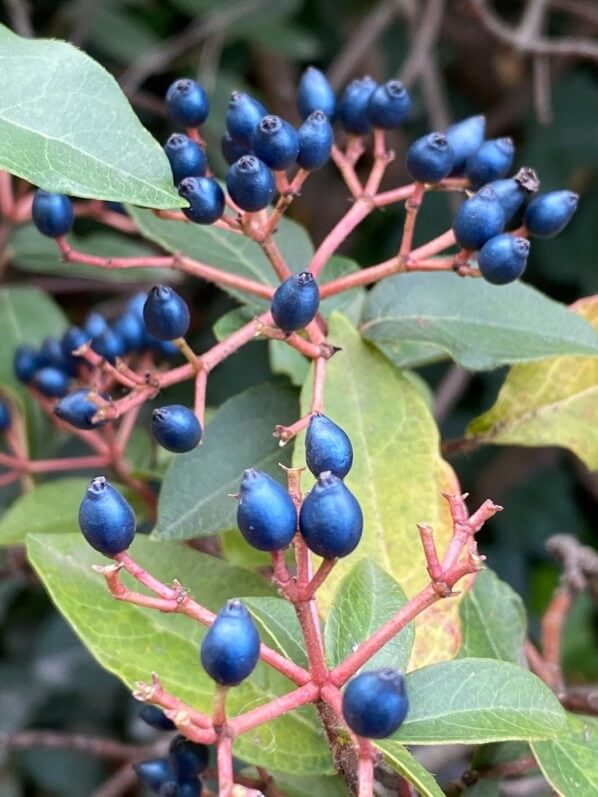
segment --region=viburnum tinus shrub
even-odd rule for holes
[[[296,93],[301,126],[270,113],[258,99],[234,90],[220,136],[228,171],[218,179],[201,128],[211,119],[208,95],[192,78],[180,78],[166,91],[165,110],[173,129],[162,148],[138,122],[113,79],[84,54],[58,41],[29,41],[2,30],[7,85],[26,98],[31,85],[44,83],[35,117],[17,100],[2,119],[14,133],[0,155],[4,168],[1,186],[4,221],[13,227],[31,222],[67,262],[110,271],[160,270],[144,290],[70,322],[20,298],[22,333],[11,354],[14,371],[0,405],[2,486],[20,482],[25,494],[15,505],[70,507],[66,529],[78,522],[80,532],[43,533],[43,521],[27,539],[28,557],[59,608],[98,660],[132,689],[147,725],[172,736],[162,755],[134,762],[138,779],[152,794],[185,796],[274,793],[349,794],[370,797],[384,786],[393,793],[435,795],[444,793],[407,745],[520,741],[522,769],[539,766],[560,794],[562,749],[575,764],[578,722],[562,708],[553,647],[540,652],[528,641],[518,596],[485,568],[475,535],[501,507],[487,499],[470,514],[453,471],[442,458],[426,391],[406,367],[448,356],[472,371],[514,364],[494,409],[471,425],[470,438],[576,445],[568,435],[545,437],[532,423],[566,383],[567,399],[589,388],[577,376],[590,370],[598,348],[594,299],[569,310],[521,283],[533,238],[560,234],[575,213],[578,196],[568,189],[539,193],[539,178],[528,165],[518,167],[512,139],[486,140],[484,116],[475,116],[413,140],[405,157],[406,184],[384,185],[393,154],[387,133],[408,124],[412,98],[402,82],[356,78],[337,96],[320,70],[308,67]],[[268,340],[274,369],[302,391],[273,382],[234,396],[206,420],[206,390],[212,372],[257,337]],[[318,247],[285,213],[324,167],[338,170],[352,201]],[[396,253],[379,264],[359,264],[333,255],[366,218],[384,209],[402,230]],[[195,279],[211,282],[233,295],[239,306],[215,325],[216,343],[200,349],[194,343],[197,321],[187,287]],[[454,192],[464,199],[442,235],[414,244],[419,211],[431,192]],[[74,245],[70,235],[82,215],[129,238],[137,253],[107,255]],[[42,460],[27,448],[27,421],[32,407],[40,410],[49,434],[68,435],[86,451]],[[56,478],[32,489],[39,474],[92,471],[87,485]],[[80,113],[60,113],[57,104],[63,84],[74,85],[72,101]],[[102,104],[82,102],[88,84],[102,97]],[[44,58],[61,62],[60,75],[45,71]],[[190,384],[190,393],[169,394],[179,384]],[[18,131],[27,117],[27,141]]]

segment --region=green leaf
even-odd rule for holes
[[[262,640],[288,658],[305,667],[308,665],[301,629],[294,608],[290,602],[282,598],[264,597],[248,598],[245,603],[256,620]]]
[[[92,570],[91,565],[105,560],[86,545],[81,535],[63,534],[59,535],[29,535],[26,542],[29,558],[57,606],[101,665],[132,687],[140,680],[148,682],[153,671],[159,675],[166,689],[199,710],[210,711],[214,692],[213,684],[198,662],[198,650],[206,630],[185,616],[162,613],[114,601],[106,588],[103,578]],[[205,606],[216,612],[230,597],[273,595],[273,589],[264,579],[243,569],[229,566],[225,562],[176,544],[159,542],[138,535],[131,551],[133,558],[156,577],[167,583],[176,578]],[[256,729],[235,741],[235,754],[252,764],[291,773],[322,774],[331,771],[330,754],[322,736],[315,710],[308,706]],[[290,681],[261,663],[248,680],[230,692],[229,702],[231,717],[292,689]]]
[[[296,350],[287,345],[280,345],[281,341],[270,340],[268,349],[270,366],[273,373],[287,375],[292,385],[298,387],[302,386],[310,370],[310,364],[309,360]]]
[[[188,539],[212,534],[235,527],[236,503],[229,495],[237,493],[244,469],[254,467],[267,471],[282,482],[282,472],[278,465],[279,461],[288,464],[291,453],[281,448],[272,434],[277,423],[288,424],[297,418],[298,412],[294,392],[268,383],[245,391],[223,404],[206,430],[204,443],[194,451],[176,456],[166,473],[159,500],[157,529],[152,534],[159,539]]]
[[[509,585],[502,581],[490,569],[477,574],[473,586],[460,603],[460,614],[463,640],[459,656],[463,658],[494,658],[524,665],[523,646],[526,635],[526,614],[521,598]]]
[[[79,532],[78,515],[79,506],[89,483],[88,478],[64,478],[37,486],[34,490],[19,497],[4,514],[0,523],[0,545],[24,544],[26,536],[30,533],[52,533]]]
[[[567,713],[567,728],[553,741],[531,743],[532,750],[544,775],[557,793],[563,797],[594,797],[598,792],[598,718],[574,715]]]
[[[367,294],[364,288],[358,287],[322,300],[320,311],[327,319],[334,312],[341,312],[356,326],[360,319]],[[360,270],[359,264],[355,261],[344,256],[334,255],[326,264],[321,281],[322,285]]]
[[[381,282],[369,294],[361,329],[364,336],[377,344],[430,344],[441,349],[466,368],[474,370],[492,369],[505,364],[529,361],[562,354],[579,355],[598,353],[598,333],[566,307],[550,299],[529,286],[519,282],[499,287],[493,286],[481,279],[463,279],[451,273],[413,273],[397,275]]]
[[[444,793],[438,785],[433,775],[425,769],[403,745],[393,740],[386,740],[376,741],[376,746],[383,751],[386,763],[401,774],[404,778],[414,785],[421,797],[443,797]]]
[[[514,366],[509,372],[493,407],[470,424],[466,435],[485,443],[536,446],[557,445],[571,449],[592,470],[598,468],[598,425],[596,421],[598,410],[598,356],[588,357],[565,357],[551,358],[537,363]],[[574,310],[598,330],[598,297],[591,297],[577,302]]]
[[[326,622],[324,636],[328,663],[332,667],[336,666],[370,636],[379,627],[392,617],[406,602],[406,596],[397,582],[373,561],[362,558],[340,583]],[[367,662],[367,669],[394,667],[404,671],[407,667],[414,639],[414,627],[410,623]]]
[[[565,713],[553,693],[533,674],[515,664],[488,659],[461,659],[428,666],[408,674],[406,684],[410,707],[405,721],[392,738],[406,744],[482,743],[515,739],[538,740],[555,738],[565,724]]]
[[[78,196],[128,202],[152,208],[172,208],[186,205],[175,190],[168,161],[158,142],[143,128],[114,79],[104,68],[76,47],[62,41],[22,38],[0,25],[0,95],[4,99],[0,115],[0,134],[3,144],[0,156],[1,168],[47,190]]]
[[[346,785],[340,777],[336,776],[306,777],[287,775],[283,773],[272,772],[271,774],[276,785],[286,797],[348,797],[349,793]]]

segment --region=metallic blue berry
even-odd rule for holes
[[[185,335],[190,325],[190,313],[186,302],[172,288],[162,285],[156,285],[150,291],[144,306],[143,315],[146,327],[150,335],[160,340],[172,341]]]
[[[134,539],[136,523],[135,515],[128,501],[103,477],[96,477],[90,482],[79,510],[79,525],[86,540],[94,549],[107,556],[112,557],[128,549]]]
[[[11,423],[11,416],[9,408],[6,402],[5,402],[0,399],[0,431],[4,431],[10,427]]]
[[[290,543],[297,529],[297,512],[295,506],[286,489],[267,474],[254,468],[245,471],[241,482],[237,513],[237,524],[245,540],[256,549],[266,551],[274,551],[286,548]]]
[[[506,221],[508,221],[512,218],[522,205],[528,193],[521,185],[518,181],[513,178],[506,178],[493,181],[487,184],[495,193],[496,197],[505,211]]]
[[[251,152],[249,148],[241,146],[235,142],[227,131],[225,131],[221,139],[221,152],[228,165],[231,165],[244,155],[251,154]]]
[[[502,178],[510,171],[514,156],[514,144],[510,137],[485,141],[478,150],[467,159],[465,173],[474,188],[478,189],[489,182]]]
[[[299,149],[298,134],[291,124],[277,116],[269,115],[262,118],[255,130],[252,142],[253,150],[256,156],[270,168],[276,171],[284,171],[296,161]]]
[[[174,781],[176,778],[168,759],[163,758],[153,759],[140,762],[134,765],[134,769],[140,782],[156,794],[160,794],[160,789],[167,783]]]
[[[454,162],[451,174],[456,175],[463,174],[467,159],[476,152],[483,143],[485,131],[485,117],[481,115],[466,118],[450,126],[445,133],[446,137],[454,152]]]
[[[108,323],[102,314],[93,310],[87,316],[84,322],[83,328],[89,339],[93,339],[99,337],[108,327]]]
[[[173,180],[176,186],[186,177],[199,176],[204,176],[207,168],[207,159],[203,149],[198,143],[181,133],[174,133],[168,139],[164,147],[164,149],[169,161],[173,175]]]
[[[152,435],[159,444],[168,450],[177,453],[189,452],[198,445],[202,436],[202,427],[194,412],[187,407],[177,404],[160,407],[154,410],[152,416]]]
[[[212,224],[223,215],[225,204],[225,197],[222,188],[213,178],[203,177],[189,177],[181,181],[178,187],[179,194],[189,202],[189,207],[182,209],[185,216],[195,223],[207,225]]]
[[[233,141],[251,151],[253,136],[256,128],[262,118],[267,115],[267,109],[257,100],[243,92],[233,91],[230,98],[226,118],[226,128]]]
[[[237,685],[251,674],[258,662],[260,649],[260,638],[253,619],[239,599],[229,600],[220,612],[201,643],[200,657],[202,665],[211,678],[221,685],[228,686]]]
[[[202,783],[196,778],[189,780],[185,780],[179,779],[175,781],[169,781],[164,783],[161,787],[159,793],[159,797],[200,797],[202,790]]]
[[[392,735],[400,726],[406,717],[409,707],[403,675],[392,667],[376,670],[363,672],[350,680],[343,694],[342,705],[343,716],[350,729],[359,736],[370,738],[381,739]]]
[[[271,306],[271,311],[275,324],[286,333],[301,329],[311,322],[318,311],[320,300],[318,285],[311,272],[305,271],[291,276],[278,286],[274,294]]]
[[[346,88],[341,98],[338,108],[338,117],[343,128],[349,133],[356,135],[363,135],[369,133],[372,127],[368,111],[368,105],[371,96],[376,89],[378,84],[369,76],[352,81]]]
[[[169,748],[169,758],[171,766],[178,779],[184,780],[196,778],[207,768],[209,760],[209,748],[205,745],[190,741],[180,734],[173,738]]]
[[[92,340],[92,349],[111,364],[115,363],[117,357],[122,357],[126,352],[127,348],[124,340],[114,329],[108,328],[100,335]]]
[[[169,719],[159,707],[152,705],[145,705],[141,710],[139,716],[149,726],[162,731],[172,731],[176,730],[176,726],[173,721]]]
[[[480,249],[487,241],[503,231],[506,221],[506,214],[493,189],[489,186],[485,186],[473,196],[465,201],[458,211],[453,223],[453,229],[458,243],[464,248],[470,250]]]
[[[74,220],[74,215],[71,201],[67,196],[38,189],[35,193],[32,206],[32,218],[35,225],[40,232],[49,237],[60,237],[65,235],[71,230]]]
[[[64,355],[61,343],[58,339],[51,337],[47,337],[43,342],[39,351],[39,359],[40,367],[50,366],[58,369],[64,371],[71,376],[76,375],[76,366],[74,358]]]
[[[325,415],[317,413],[312,415],[309,422],[305,441],[306,455],[306,461],[309,469],[315,477],[328,470],[341,479],[343,479],[351,469],[353,458],[353,451],[351,442],[345,431]]]
[[[415,141],[408,150],[406,157],[406,166],[409,173],[416,181],[426,183],[437,183],[451,173],[454,162],[454,153],[444,133],[433,132]]]
[[[547,193],[539,196],[532,200],[525,210],[524,222],[531,236],[546,238],[554,237],[566,227],[574,214],[577,207],[579,198],[578,194],[565,190]]]
[[[84,330],[77,326],[69,326],[63,335],[60,343],[63,355],[68,360],[77,360],[73,352],[90,341],[90,337]]]
[[[367,109],[371,124],[376,128],[387,130],[396,129],[404,122],[408,115],[411,107],[411,98],[404,84],[397,80],[391,80],[386,83],[377,87],[370,96]]]
[[[43,395],[50,398],[60,398],[64,396],[68,393],[70,380],[68,375],[64,370],[51,366],[46,366],[35,372],[32,381],[33,386]]]
[[[359,503],[340,478],[329,472],[320,473],[316,484],[304,500],[299,514],[299,527],[305,541],[310,550],[326,559],[330,559],[347,556],[356,548],[361,538],[363,523],[363,517]]]
[[[481,249],[478,256],[478,264],[481,275],[488,282],[497,285],[503,285],[514,281],[522,275],[526,266],[530,248],[529,240],[521,237],[515,237],[507,233],[503,233],[490,239]]]
[[[13,363],[14,372],[18,380],[25,384],[29,384],[33,378],[36,371],[40,369],[41,365],[38,351],[28,344],[21,344],[15,348]]]
[[[275,189],[274,179],[271,171],[263,162],[253,155],[248,155],[243,157],[230,167],[226,177],[226,183],[229,194],[235,203],[243,210],[250,212],[255,212],[266,208],[270,203],[274,195]]]
[[[169,119],[174,125],[186,128],[196,127],[202,124],[208,116],[210,107],[207,95],[202,86],[190,78],[181,78],[171,84],[166,94],[166,112]]]
[[[336,96],[325,75],[317,68],[309,66],[304,72],[300,80],[297,97],[297,105],[300,116],[305,119],[315,111],[320,110],[330,119],[334,118],[336,107]]]
[[[124,343],[126,352],[137,351],[143,347],[145,342],[145,327],[143,321],[142,315],[138,315],[131,311],[128,311],[114,321],[112,326],[113,332],[120,336]],[[145,302],[145,293],[143,296],[143,302]]]
[[[92,429],[103,425],[106,421],[102,421],[94,423],[92,419],[98,411],[99,407],[88,397],[91,391],[87,388],[81,388],[61,398],[54,407],[53,411],[56,416],[62,420],[79,429]]]
[[[311,171],[319,169],[327,163],[330,157],[334,140],[334,134],[330,123],[324,111],[316,110],[307,118],[298,130],[298,140],[299,148],[297,158],[298,165],[302,168]]]
[[[171,359],[178,356],[180,352],[178,348],[174,342],[169,340],[160,340],[148,334],[146,336],[146,346],[152,350],[161,357],[167,359]]]

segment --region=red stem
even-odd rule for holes
[[[232,738],[224,733],[217,739],[217,757],[218,779],[218,797],[230,797],[234,784],[233,762],[232,755]]]
[[[255,727],[308,703],[315,702],[319,694],[319,688],[315,683],[310,682],[286,694],[271,701],[264,705],[229,720],[229,728],[235,737],[245,733]]]

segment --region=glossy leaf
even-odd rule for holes
[[[32,492],[24,494],[16,500],[4,514],[0,522],[0,545],[24,544],[27,533],[42,533],[46,534],[72,532],[79,532],[78,515],[79,506],[89,483],[89,478],[63,478],[37,486]]]
[[[246,605],[254,617],[262,639],[265,643],[279,651],[284,656],[291,659],[302,666],[307,667],[307,659],[301,629],[294,608],[286,599],[270,597],[254,597],[246,600]]]
[[[556,792],[563,797],[594,797],[598,792],[598,719],[594,717],[567,714],[567,726],[554,741],[532,743],[532,749],[543,773]]]
[[[444,793],[438,785],[433,775],[425,769],[413,755],[400,743],[390,739],[376,741],[376,746],[383,752],[386,763],[398,772],[416,788],[418,793],[424,797],[443,797]]]

